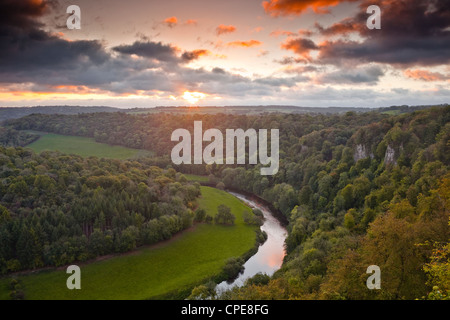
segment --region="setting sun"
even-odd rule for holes
[[[191,104],[195,104],[207,97],[207,95],[203,93],[197,92],[184,91],[183,98]]]

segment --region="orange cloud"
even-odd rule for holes
[[[212,54],[209,50],[201,49],[197,49],[199,50],[189,51],[183,52],[182,59],[188,62],[199,59],[200,57],[204,56],[208,56]]]
[[[178,23],[178,19],[174,16],[172,17],[166,18],[164,21],[164,22],[167,26],[171,28],[175,27]]]
[[[250,40],[248,41],[238,41],[230,42],[226,45],[232,47],[247,47],[245,48],[259,46],[263,44],[263,43],[257,40]]]
[[[448,79],[450,78],[440,73],[427,71],[428,70],[422,70],[418,69],[414,70],[409,69],[404,71],[404,75],[415,80],[432,81],[443,81]]]
[[[263,1],[262,5],[267,13],[273,16],[300,15],[308,9],[312,9],[315,13],[328,13],[328,7],[338,6],[337,5],[343,2],[354,2],[359,0],[271,0],[267,1]]]
[[[312,40],[303,38],[299,38],[295,39],[289,39],[280,45],[282,49],[290,50],[294,52],[304,58],[308,60],[310,59],[310,51],[313,50],[319,50],[319,46],[316,45]]]
[[[109,93],[105,91],[97,89],[92,89],[85,86],[78,86],[63,85],[59,86],[48,87],[47,89],[42,88],[41,90],[37,91],[14,91],[0,92],[0,100],[18,101],[23,100],[55,99],[63,100],[68,99],[103,99],[109,96]]]
[[[219,35],[230,33],[232,33],[236,31],[237,29],[235,26],[231,25],[227,26],[225,25],[221,25],[216,28],[216,34]]]
[[[342,22],[336,23],[331,26],[327,28],[322,27],[320,24],[316,23],[315,26],[322,35],[330,36],[337,35],[342,35],[354,32],[358,32],[361,33],[366,27],[365,23],[364,25],[358,22],[352,21],[352,19],[344,19]]]

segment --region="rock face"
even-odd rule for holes
[[[358,160],[364,159],[368,157],[368,154],[365,146],[361,144],[359,144],[358,146],[357,144],[356,150],[354,156],[354,158],[355,162],[360,161]]]
[[[358,146],[357,144],[356,150],[354,154],[354,161],[356,162],[360,160],[365,159],[369,157],[373,160],[374,156],[371,152],[370,155],[365,145],[359,144]]]
[[[385,164],[396,164],[395,155],[395,150],[391,147],[393,146],[388,145],[385,156],[385,161],[384,159]]]

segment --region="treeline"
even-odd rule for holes
[[[117,108],[107,107],[101,107],[69,106],[38,106],[34,107],[0,107],[0,122],[10,119],[16,119],[32,114],[58,114],[65,115],[69,114],[72,115],[84,113],[103,112],[125,112],[122,110]]]
[[[0,146],[9,147],[23,147],[39,139],[38,135],[33,134],[21,131],[14,130],[16,129],[0,127]]]
[[[337,139],[344,144],[352,134],[351,129],[345,131],[345,127],[356,127],[379,121],[388,117],[377,112],[363,113],[359,114],[350,112],[345,115],[306,115],[274,114],[243,116],[227,114],[212,115],[206,114],[180,114],[161,113],[146,115],[134,115],[122,113],[97,113],[73,115],[54,115],[34,114],[20,119],[8,121],[4,124],[18,130],[34,130],[69,135],[81,136],[94,138],[98,142],[154,151],[158,156],[169,157],[174,144],[171,140],[172,131],[181,128],[186,129],[193,133],[194,121],[202,121],[204,130],[211,128],[217,128],[223,132],[227,129],[238,128],[246,129],[250,128],[257,129],[280,129],[281,150],[288,151],[296,139],[315,131],[339,125],[343,130]],[[206,173],[204,166],[186,166],[185,170],[198,170],[194,173]]]
[[[104,254],[129,251],[141,245],[155,243],[169,238],[174,234],[190,226],[194,216],[193,211],[196,199],[200,194],[199,184],[188,184],[184,176],[172,169],[165,170],[155,167],[148,167],[136,162],[128,162],[64,155],[54,152],[47,152],[37,155],[24,148],[0,148],[0,273],[4,273],[46,266],[61,266],[77,261],[83,261]]]

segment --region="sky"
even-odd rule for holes
[[[448,0],[182,0],[155,1],[151,0],[0,0],[0,107],[55,105],[109,106],[124,108],[166,106],[288,105],[318,107],[385,107],[393,105],[422,105],[450,103],[450,5]],[[381,29],[368,29],[367,22],[371,14],[366,11],[370,5],[378,5],[381,10]],[[76,4],[81,10],[80,29],[69,29],[66,22],[72,18],[66,8]]]

